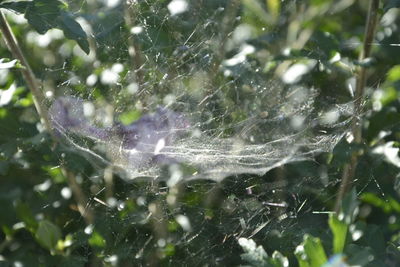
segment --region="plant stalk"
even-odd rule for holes
[[[357,75],[355,92],[354,111],[354,117],[352,121],[352,133],[354,137],[354,143],[358,144],[362,143],[362,122],[360,116],[362,109],[362,104],[366,83],[367,75],[367,71],[365,67],[359,66],[357,70]],[[363,48],[359,57],[359,61],[362,62],[370,56],[377,23],[378,20],[379,0],[370,0],[370,2],[364,36]],[[335,211],[339,212],[343,197],[349,190],[354,180],[356,170],[358,161],[359,152],[354,152],[351,157],[350,163],[346,164],[344,168],[341,181],[335,205]]]
[[[52,138],[56,142],[58,141],[52,128],[45,103],[46,99],[41,90],[39,83],[36,78],[18,43],[2,11],[0,9],[0,30],[7,46],[14,58],[20,61],[22,67],[21,72],[26,83],[32,95],[34,104],[41,121]],[[87,197],[77,182],[75,176],[62,167],[63,172],[67,179],[69,186],[73,192],[76,201],[80,212],[82,216],[88,224],[93,223],[93,213],[91,209],[83,209],[79,207],[84,207],[87,202]]]
[[[143,85],[144,81],[144,74],[142,68],[144,63],[143,60],[143,56],[140,45],[136,39],[136,36],[133,35],[128,38],[128,52],[130,56],[132,65],[132,72],[134,76],[135,80],[139,87]],[[135,3],[130,3],[129,4],[127,0],[124,5],[124,15],[125,25],[130,29],[134,27],[137,14],[137,7]]]
[[[40,87],[31,68],[22,52],[18,43],[4,15],[0,9],[0,29],[3,35],[3,39],[4,39],[8,47],[14,58],[20,61],[21,65],[25,68],[21,68],[21,72],[25,81],[26,81],[28,87],[32,94],[34,104],[42,122],[51,135],[52,133],[51,126],[46,109],[44,105],[45,101],[45,98],[39,88]]]

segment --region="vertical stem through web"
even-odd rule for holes
[[[362,127],[361,118],[357,117],[361,114],[362,104],[367,75],[365,67],[359,65],[357,72],[356,88],[355,90],[354,117],[352,123],[352,133],[354,137],[354,142],[359,145],[362,141]],[[360,54],[359,60],[362,62],[370,56],[373,41],[378,18],[379,0],[370,0],[370,2],[364,36],[363,48]],[[344,196],[349,190],[353,182],[358,161],[359,152],[354,152],[351,157],[350,163],[346,164],[343,171],[341,182],[338,193],[335,206],[335,211],[339,212],[341,203]]]
[[[219,68],[225,56],[226,43],[229,37],[229,33],[234,29],[235,19],[241,3],[242,2],[238,0],[234,0],[230,2],[229,1],[226,11],[225,15],[222,20],[221,25],[221,33],[219,39],[219,44],[218,49],[216,52],[216,56],[212,64],[210,73],[211,77],[210,79],[214,86],[215,80],[217,76]]]
[[[2,11],[0,9],[0,30],[7,45],[14,58],[20,61],[23,67],[21,70],[23,77],[32,95],[35,107],[42,122],[49,133],[55,142],[57,141],[50,123],[49,117],[45,103],[45,98],[40,88],[40,86],[15,37]],[[67,179],[69,186],[73,192],[78,205],[78,208],[82,216],[88,224],[93,223],[93,213],[89,208],[85,209],[79,208],[85,206],[87,202],[87,198],[77,182],[74,175],[63,168],[63,172]]]
[[[142,69],[143,65],[143,57],[140,46],[136,37],[132,32],[131,35],[128,39],[128,52],[131,59],[132,67],[132,75],[134,76],[135,80],[139,87],[140,92],[140,86],[142,86],[144,82],[144,74]],[[137,14],[137,3],[130,1],[126,1],[124,4],[124,18],[126,27],[128,27],[129,32],[135,25],[136,18]]]

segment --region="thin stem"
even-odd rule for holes
[[[354,117],[352,123],[352,133],[354,137],[354,142],[359,145],[362,141],[362,124],[357,114],[361,114],[362,104],[366,82],[367,75],[365,67],[359,65],[357,72],[358,74],[356,82],[355,97],[355,103]],[[364,36],[363,48],[360,54],[359,59],[361,62],[370,56],[373,41],[378,18],[379,0],[371,0],[370,3]],[[349,190],[353,182],[358,161],[359,152],[355,152],[351,157],[350,163],[345,166],[343,171],[342,178],[337,197],[334,211],[339,212],[341,203],[344,196]]]
[[[114,185],[113,178],[113,166],[111,165],[109,166],[107,166],[104,171],[104,177],[106,192],[105,191],[106,198],[107,200],[113,197],[113,189]]]
[[[242,1],[237,0],[233,0],[228,4],[227,9],[225,15],[222,20],[221,25],[222,25],[221,34],[219,38],[219,44],[214,61],[212,64],[210,73],[211,75],[211,82],[215,85],[215,80],[218,73],[219,68],[225,56],[226,43],[228,39],[229,34],[232,30],[234,26],[236,15]]]
[[[142,69],[143,65],[143,57],[140,46],[133,34],[128,39],[128,52],[131,58],[133,75],[135,76],[137,84],[141,87],[144,82],[144,74]],[[135,3],[125,2],[124,15],[125,23],[129,30],[134,26],[136,20],[135,18],[137,15],[137,7]]]
[[[69,186],[71,189],[74,195],[75,199],[77,203],[77,207],[79,212],[84,219],[87,224],[93,224],[94,220],[94,216],[93,211],[89,208],[88,203],[88,199],[84,193],[83,192],[79,184],[76,179],[75,175],[71,172],[63,168],[62,171],[64,175],[67,179]]]
[[[0,30],[7,45],[14,58],[20,61],[23,67],[21,70],[23,77],[32,95],[35,107],[42,122],[54,141],[57,142],[57,139],[53,131],[45,104],[45,98],[40,88],[39,82],[37,80],[17,41],[2,11],[0,9]],[[89,209],[85,209],[79,208],[85,206],[87,202],[87,198],[77,182],[75,176],[64,168],[62,168],[65,176],[77,202],[79,211],[87,223],[93,223],[93,212]]]
[[[51,133],[51,126],[46,109],[44,105],[45,101],[45,98],[39,88],[40,88],[36,78],[32,70],[20,48],[16,39],[8,23],[5,18],[4,14],[0,11],[0,29],[3,35],[3,37],[7,45],[13,56],[20,61],[24,68],[21,71],[24,78],[30,91],[31,91],[35,107],[41,119],[47,130]]]

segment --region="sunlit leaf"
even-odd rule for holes
[[[400,65],[397,65],[393,67],[388,71],[387,77],[387,81],[392,82],[394,82],[400,80]]]
[[[266,11],[260,3],[259,1],[255,0],[243,0],[242,2],[243,6],[256,16],[262,21],[267,24],[269,24],[273,22],[272,18]]]
[[[305,240],[296,249],[295,254],[301,267],[319,267],[323,265],[327,261],[327,257],[326,255],[320,239],[306,234],[303,239]]]
[[[266,3],[268,7],[268,9],[274,16],[278,16],[280,11],[281,5],[281,1],[279,0],[266,0]]]
[[[104,247],[106,245],[106,241],[105,240],[99,232],[94,231],[88,241],[91,246],[100,247]]]
[[[125,125],[128,125],[135,121],[139,119],[141,115],[140,111],[133,109],[133,110],[123,113],[119,116],[120,121]]]
[[[166,256],[173,256],[176,252],[175,246],[172,244],[167,244],[165,248],[164,247],[164,252]]]
[[[7,69],[17,67],[21,68],[22,67],[19,62],[19,61],[15,59],[10,61],[7,59],[4,58],[0,59],[0,69]]]
[[[338,219],[336,215],[330,214],[329,219],[329,225],[331,230],[333,234],[333,251],[335,254],[342,253],[346,243],[347,234],[348,230],[348,225]]]
[[[392,212],[396,212],[400,214],[400,203],[392,197],[387,197],[389,198],[385,200],[379,197],[375,194],[374,193],[366,192],[361,195],[361,200],[364,202],[374,206],[382,209],[384,212],[388,213]]]

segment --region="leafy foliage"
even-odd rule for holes
[[[111,7],[107,1],[74,1],[35,0],[31,1],[0,1],[0,8],[22,14],[27,22],[9,11],[6,15],[26,57],[48,97],[71,95],[84,99],[99,103],[106,110],[113,106],[112,119],[120,123],[120,129],[147,124],[150,117],[151,125],[164,122],[158,116],[149,117],[146,107],[167,104],[173,92],[176,96],[184,88],[192,93],[188,98],[178,100],[177,111],[207,97],[208,105],[198,117],[209,118],[207,127],[225,129],[218,134],[229,135],[233,130],[232,123],[276,118],[269,129],[252,127],[260,133],[278,131],[274,123],[281,121],[287,106],[278,100],[294,94],[300,88],[315,88],[317,92],[315,106],[324,107],[328,100],[349,105],[337,107],[350,114],[357,68],[361,66],[368,69],[367,89],[362,114],[356,114],[362,124],[364,142],[360,144],[349,143],[350,136],[344,137],[332,152],[319,155],[312,161],[301,161],[274,168],[263,176],[244,174],[229,177],[220,182],[199,180],[168,184],[160,180],[149,181],[145,179],[127,182],[111,169],[76,148],[95,146],[95,140],[73,135],[90,130],[87,126],[73,129],[68,142],[55,141],[43,127],[35,110],[32,96],[20,71],[20,63],[12,57],[3,42],[0,46],[1,57],[0,64],[0,263],[13,266],[130,266],[208,265],[235,266],[241,264],[253,266],[397,266],[400,261],[400,178],[399,174],[400,64],[397,56],[400,42],[399,1],[386,1],[381,4],[381,17],[372,49],[372,60],[359,62],[365,28],[366,6],[364,1],[340,0],[281,1],[277,0],[187,1],[191,10],[173,15],[169,10],[171,1],[121,1]],[[355,152],[360,155],[353,190],[347,195],[338,214],[331,213],[344,166]],[[261,101],[254,91],[257,86],[264,88],[267,101]],[[245,55],[239,53],[242,46],[251,45],[255,51]],[[81,26],[82,20],[90,26],[90,40]],[[124,136],[110,131],[111,141],[122,140]],[[260,83],[259,74],[271,81],[271,87]],[[108,129],[95,120],[90,125],[97,129]],[[181,172],[193,172],[192,166],[182,166]],[[144,137],[150,130],[140,126]],[[231,58],[239,61],[244,59],[240,64],[232,64]],[[164,172],[176,167],[170,163]],[[317,131],[331,131],[328,126]],[[305,71],[298,75],[299,68]]]
[[[71,14],[67,12],[68,6],[64,2],[57,0],[35,0],[33,1],[25,1],[9,2],[5,1],[0,4],[0,8],[3,8],[16,11],[16,12],[24,14],[29,23],[38,33],[42,34],[46,33],[49,29],[56,28],[61,29],[66,37],[75,40],[86,53],[89,53],[89,45],[86,34],[83,30],[79,23],[76,22]]]

